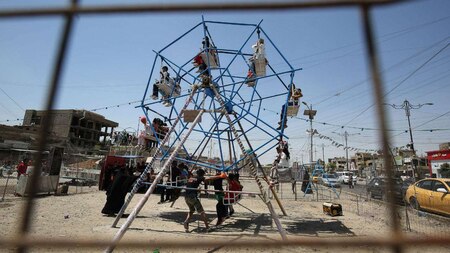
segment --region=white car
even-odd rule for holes
[[[337,171],[339,172],[334,172],[336,173],[338,177],[338,181],[341,183],[348,184],[349,180],[349,174],[352,172],[346,171]],[[353,174],[352,179],[353,184],[356,184],[357,178],[357,176],[356,175],[352,173]]]
[[[324,174],[320,176],[319,179],[318,179],[321,184],[330,187],[340,187],[339,178],[334,174]]]

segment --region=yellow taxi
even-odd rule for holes
[[[405,195],[405,201],[412,206],[417,209],[421,209],[450,216],[450,178],[428,178],[426,179],[422,179],[411,185],[408,188]]]
[[[319,176],[318,175],[314,175],[312,178],[312,182],[314,183],[318,183],[318,180]]]

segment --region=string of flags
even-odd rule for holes
[[[18,119],[8,119],[0,121],[0,123],[9,122],[19,121],[23,121],[23,117],[22,119],[16,118]]]
[[[141,103],[141,99],[136,101],[132,101],[120,104],[102,107],[91,109],[89,111],[93,112],[110,109],[122,107],[120,106],[131,106],[132,104]],[[348,126],[344,126],[323,122],[315,121],[315,123],[324,125],[333,126],[344,128],[360,129],[361,131],[368,130],[378,131],[379,129],[363,127]],[[440,128],[442,129],[418,129],[413,131],[429,132],[450,131],[450,127],[449,129],[444,129]],[[15,119],[10,119],[0,120],[0,123],[13,122],[18,121],[16,122],[23,121],[23,118],[19,119],[19,118]],[[276,114],[277,115],[279,115],[279,113],[275,111],[265,108],[261,108],[265,111],[269,111]],[[295,116],[291,118],[294,118],[308,122],[310,120]],[[408,130],[387,130],[390,131],[400,131],[408,134]],[[354,148],[352,149],[359,150],[365,150],[367,149],[362,149]],[[346,147],[351,150],[352,147]],[[335,144],[331,143],[335,146],[339,144]],[[324,136],[324,139],[326,139],[326,136]],[[144,101],[148,100],[150,99],[146,99]],[[331,141],[334,141],[331,139],[330,137]],[[342,143],[341,146],[343,146]],[[371,151],[373,150],[368,150]]]
[[[363,151],[367,153],[370,152],[376,152],[379,150],[371,149],[364,149],[352,147],[346,147],[342,144],[327,136],[321,134],[316,131],[315,132],[315,133],[320,139],[324,139],[330,141],[332,145],[338,148],[344,147],[343,148],[344,150],[359,151]]]
[[[322,125],[338,127],[343,129],[345,128],[352,129],[356,129],[362,131],[366,131],[364,130],[371,131],[379,131],[379,129],[375,128],[364,127],[352,126],[347,126],[329,123],[326,122],[314,121],[314,123]],[[446,131],[450,131],[450,128],[444,129],[446,128],[439,128],[435,129],[414,129],[414,131],[419,132],[431,132]],[[389,129],[386,131],[395,132],[399,132],[406,133],[410,132],[407,130],[393,129]],[[293,118],[301,120],[309,123],[309,119],[303,118],[297,116],[293,116],[290,118]],[[265,111],[268,111],[278,115],[281,113],[265,108],[261,108]]]

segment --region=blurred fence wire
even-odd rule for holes
[[[386,224],[386,226],[390,226],[389,209],[389,203],[385,201],[371,198],[369,196],[364,185],[359,186],[363,190],[358,194],[349,191],[346,185],[341,185],[341,187],[335,188],[326,187],[318,184],[313,185],[311,194],[305,194],[300,190],[301,186],[301,182],[296,182],[297,194],[292,189],[292,183],[280,183],[277,187],[279,195],[281,199],[296,199],[300,201],[325,202],[329,202],[338,203],[342,205],[344,213],[349,212],[356,214],[366,220],[377,220]],[[443,238],[448,237],[450,230],[450,217],[448,217],[417,210],[406,204],[402,203],[396,203],[397,213],[395,218],[399,221],[401,229],[404,233]]]

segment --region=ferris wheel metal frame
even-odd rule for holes
[[[302,68],[295,69],[288,61],[261,26],[262,20],[256,24],[214,21],[207,21],[202,16],[202,21],[188,30],[159,51],[154,51],[155,55],[145,91],[140,105],[149,123],[152,117],[162,117],[168,125],[172,125],[175,119],[181,117],[182,112],[180,108],[184,105],[194,86],[199,87],[190,102],[189,109],[194,111],[205,110],[202,117],[209,116],[210,120],[205,123],[199,122],[197,127],[192,131],[200,138],[197,148],[188,148],[184,143],[181,148],[184,155],[175,157],[179,161],[221,171],[238,170],[242,167],[241,162],[246,158],[240,156],[232,143],[238,138],[232,135],[229,123],[224,118],[222,109],[211,88],[200,86],[206,74],[212,77],[210,81],[224,101],[227,113],[232,114],[234,118],[232,124],[239,126],[239,137],[244,137],[247,141],[246,147],[249,155],[253,155],[257,158],[265,154],[277,146],[280,140],[289,138],[284,133],[290,96],[290,92],[293,87],[295,72]],[[247,58],[254,54],[246,52],[246,46],[251,42],[252,38],[260,39],[262,36],[273,51],[271,53],[278,56],[287,69],[278,71],[270,63],[266,64],[271,73],[261,76],[253,76],[254,85],[246,88],[249,78],[244,74],[236,74],[234,65],[244,66],[254,71]],[[207,68],[202,71],[190,66],[197,54],[193,53],[192,57],[177,64],[177,60],[169,59],[175,56],[168,51],[198,29],[202,29],[203,45],[199,53],[205,55]],[[174,88],[162,99],[155,101],[147,101],[153,84],[152,80],[161,68],[157,65],[166,66],[175,74],[174,82],[182,87],[190,87],[175,95]],[[243,40],[238,49],[232,49],[225,47],[217,47],[210,32],[211,26],[227,26],[248,28],[247,36]],[[280,101],[281,116],[280,121],[280,129],[276,129],[273,124],[264,118],[262,114],[265,110],[263,102],[270,99],[276,99]],[[180,125],[178,130],[173,131],[173,138],[167,142],[167,147],[158,159],[165,160],[177,144],[181,141],[188,129],[189,122],[180,121]],[[218,143],[219,162],[198,161],[206,146],[212,140]],[[278,82],[279,93],[262,94],[263,82],[268,79],[274,80]],[[251,144],[251,140],[247,136],[253,132],[263,140],[261,144]],[[159,103],[169,103],[171,107],[166,109],[166,113],[160,111],[156,108]],[[161,138],[150,123],[156,141],[161,145]],[[228,141],[229,158],[227,164],[225,156]],[[205,38],[209,39],[209,45],[205,46]],[[211,62],[215,60],[216,66]],[[216,58],[211,57],[214,53]]]

